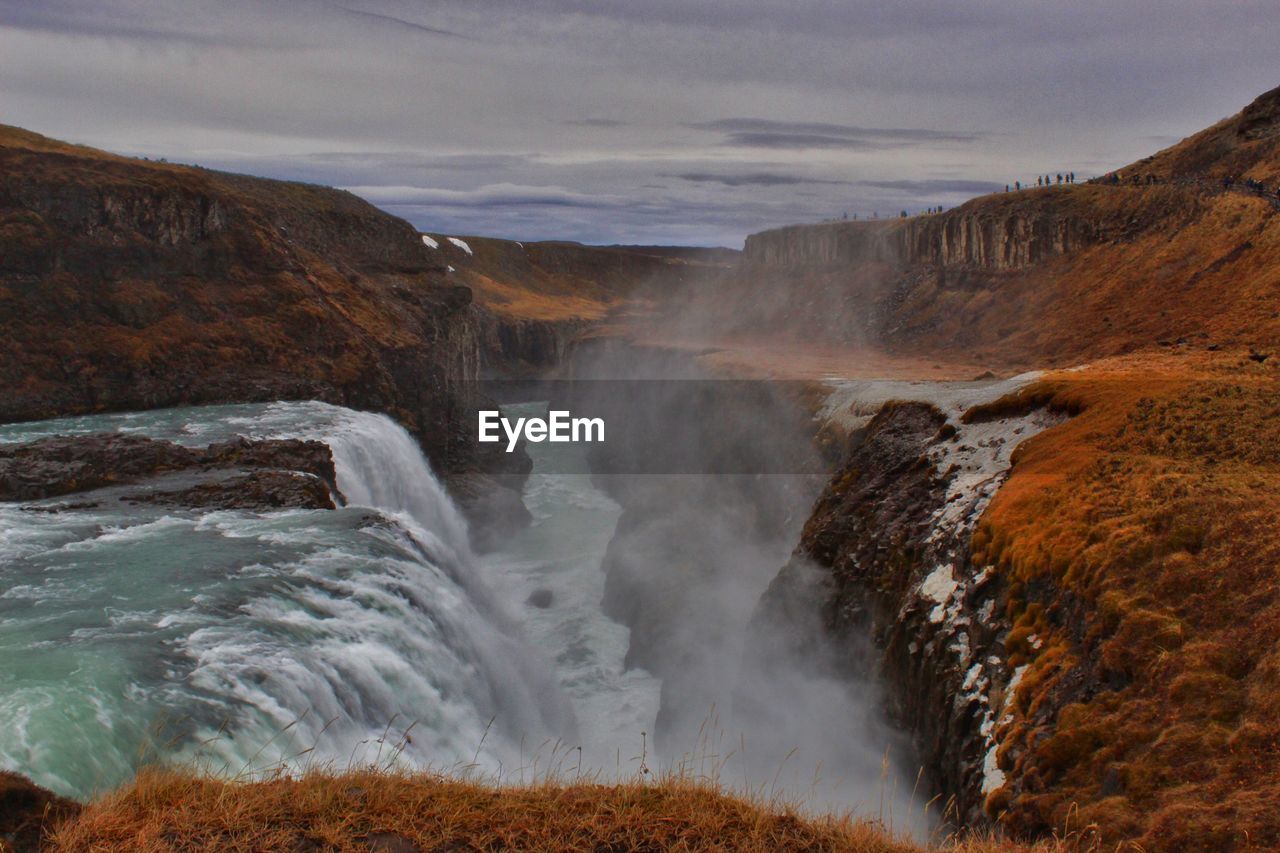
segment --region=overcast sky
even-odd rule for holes
[[[1079,0],[1072,2],[969,0],[906,3],[883,0],[593,0],[0,0],[0,121],[109,150],[346,187],[427,231],[538,239],[740,246],[746,233],[781,224],[946,205],[1040,172],[1070,170],[1088,176],[1141,157],[1229,114],[1280,81],[1280,18],[1275,0]]]

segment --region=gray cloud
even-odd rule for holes
[[[407,28],[411,30],[431,35],[469,39],[470,37],[451,30],[441,29],[410,21],[391,15],[343,7],[343,11],[351,15],[377,22]]]
[[[916,128],[878,128],[805,121],[784,121],[755,118],[730,118],[691,125],[696,128],[724,133],[723,146],[780,149],[841,149],[858,150],[883,149],[906,145],[932,143],[968,143],[982,138],[985,134],[970,132],[944,131]]]
[[[827,184],[832,185],[849,183],[845,181],[812,178],[796,175],[759,172],[758,173],[736,174],[684,173],[675,176],[682,180],[697,183],[717,183],[732,187],[757,186],[765,187],[776,186],[790,186],[804,184]]]
[[[859,186],[900,191],[911,195],[934,197],[945,194],[978,195],[1001,191],[1004,185],[996,182],[949,179],[924,180],[886,180],[882,181],[868,180],[856,182]]]
[[[616,128],[628,126],[628,122],[616,119],[598,118],[583,119],[566,121],[565,124],[572,126],[583,127],[606,128]]]
[[[146,16],[126,8],[113,11],[79,5],[65,0],[48,0],[44,2],[0,2],[0,26],[23,31],[61,35],[69,34],[147,43],[171,43],[207,46],[236,46],[253,43],[252,37],[233,37],[224,32],[192,30],[164,15]]]
[[[728,135],[722,144],[727,146],[757,148],[796,149],[829,148],[838,148],[854,150],[878,149],[887,147],[886,143],[874,143],[858,139],[817,134],[756,132],[736,132]]]
[[[1233,112],[1280,79],[1280,22],[1271,0],[1208,4],[1200,0],[1166,0],[1154,16],[1146,0],[1090,0],[1058,6],[1002,0],[887,4],[873,0],[436,0],[233,0],[196,4],[172,0],[0,0],[0,94],[7,123],[125,153],[349,187],[427,230],[605,242],[740,243],[746,233],[774,225],[962,202],[966,198],[1039,173],[1074,170],[1083,177],[1125,164]]]
[[[696,127],[733,133],[771,133],[819,136],[865,140],[876,139],[897,142],[972,142],[988,134],[972,132],[946,131],[917,128],[896,128],[866,127],[820,122],[801,122],[754,118],[729,118],[697,124]]]

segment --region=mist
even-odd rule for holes
[[[608,441],[587,451],[594,483],[620,505],[621,512],[602,561],[604,613],[630,629],[625,666],[651,674],[662,682],[655,726],[645,737],[649,766],[718,779],[734,787],[808,806],[884,819],[897,829],[926,835],[936,822],[926,809],[927,789],[907,739],[889,723],[875,669],[876,655],[868,640],[852,657],[845,639],[838,653],[824,625],[822,573],[796,564],[791,557],[814,500],[828,479],[834,461],[821,453],[799,383],[733,381],[701,367],[695,355],[612,340],[578,345],[565,368],[565,379],[545,386],[575,413],[602,415],[609,426]]]

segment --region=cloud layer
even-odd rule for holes
[[[1099,173],[1217,120],[1280,81],[1280,23],[1272,0],[1209,4],[1196,0],[1167,0],[1154,15],[1150,3],[1130,0],[1051,5],[985,0],[959,5],[938,0],[899,4],[853,0],[578,0],[228,0],[196,4],[167,0],[0,0],[0,121],[113,150],[345,186],[426,229],[533,239],[738,245],[748,232],[781,224],[944,205],[1045,172]]]

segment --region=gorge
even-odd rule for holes
[[[1280,89],[1229,119],[1121,171],[1145,177],[985,195],[947,212],[897,219],[794,226],[750,236],[742,251],[539,244],[423,233],[343,192],[121,158],[7,128],[0,135],[0,387],[0,598],[5,656],[0,764],[63,797],[85,799],[124,784],[150,759],[188,762],[229,777],[308,763],[424,767],[505,781],[552,768],[620,777],[668,767],[890,821],[921,840],[959,828],[1162,849],[1280,844],[1275,818],[1277,656],[1276,423],[1280,225],[1273,199],[1222,180],[1246,174],[1264,185],[1280,180]],[[476,442],[477,410],[537,418],[566,399],[612,427],[603,446]]]

